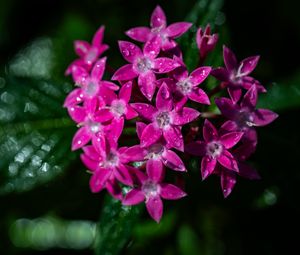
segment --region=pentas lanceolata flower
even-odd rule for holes
[[[185,153],[185,161],[192,155],[201,158],[201,175],[203,180],[212,175],[219,176],[224,197],[229,195],[236,183],[238,176],[254,180],[260,178],[258,172],[245,162],[255,151],[257,144],[256,127],[266,126],[279,116],[268,109],[256,109],[258,93],[267,91],[255,78],[249,76],[257,65],[259,56],[251,57],[238,62],[234,54],[225,45],[223,53],[226,68],[221,67],[199,66],[189,73],[180,48],[175,39],[188,31],[192,23],[180,22],[167,26],[166,17],[161,7],[157,6],[151,16],[150,27],[137,27],[128,30],[125,34],[142,45],[126,41],[119,41],[120,52],[125,60],[129,62],[112,74],[111,79],[119,84],[103,78],[107,65],[107,57],[99,57],[109,47],[103,43],[104,29],[103,25],[96,33],[91,44],[84,41],[75,41],[75,51],[80,58],[72,62],[65,74],[71,74],[76,87],[67,97],[64,104],[70,116],[79,127],[72,141],[72,150],[82,149],[81,160],[91,173],[90,186],[92,192],[99,192],[105,188],[115,199],[122,201],[123,205],[133,205],[145,202],[147,210],[155,221],[160,221],[163,211],[162,199],[175,200],[187,196],[182,188],[164,181],[166,176],[183,175],[188,176],[191,170],[181,156]],[[206,56],[214,49],[219,35],[211,33],[211,29],[208,24],[205,29],[198,28],[195,38],[199,51],[200,63],[205,63]],[[205,80],[211,74],[220,80],[220,85],[210,91],[205,91]],[[218,97],[213,100],[209,98],[225,88],[229,89],[229,97]],[[208,105],[216,103],[221,113],[204,111]],[[137,134],[137,140],[132,133],[133,129]],[[218,118],[208,120],[212,116]]]

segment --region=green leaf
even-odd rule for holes
[[[287,81],[283,81],[278,83],[271,84],[273,85],[267,89],[267,93],[259,95],[259,99],[258,108],[267,108],[276,111],[280,111],[298,107],[300,106],[300,73],[298,73]]]
[[[96,243],[95,246],[95,253],[98,255],[110,255],[119,254],[120,252],[129,241],[131,237],[133,230],[134,225],[138,222],[139,216],[141,214],[142,210],[140,206],[123,206],[120,201],[115,200],[111,196],[107,195],[104,202],[104,208],[103,208],[99,223]]]

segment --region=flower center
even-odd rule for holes
[[[88,52],[86,56],[85,55],[85,60],[90,63],[93,63],[97,57],[97,53],[98,53],[96,48],[91,48]]]
[[[168,112],[163,112],[159,113],[156,117],[156,121],[159,127],[162,128],[163,128],[169,125],[171,120]]]
[[[94,122],[90,120],[87,122],[87,124],[89,127],[90,133],[91,131],[94,135],[95,134],[101,130],[101,124],[96,122]]]
[[[164,146],[162,144],[158,143],[154,144],[150,147],[148,151],[149,151],[148,155],[145,157],[148,159],[156,159],[160,157],[164,150]]]
[[[158,185],[152,181],[150,180],[146,181],[142,186],[142,190],[146,197],[147,198],[151,197],[155,197],[155,196],[159,195],[160,191],[160,189],[159,185]]]
[[[176,86],[179,91],[184,95],[189,94],[187,93],[191,92],[192,88],[192,84],[190,83],[188,79],[185,80],[181,81],[180,81],[176,83]]]
[[[223,150],[223,145],[218,142],[214,141],[212,142],[211,142],[206,145],[206,149],[207,153],[210,157],[215,158],[221,155]]]
[[[150,70],[151,70],[152,66],[152,64],[150,60],[147,58],[143,57],[138,59],[136,64],[137,68],[140,73],[144,73]]]
[[[121,117],[122,115],[126,113],[126,102],[125,104],[124,100],[114,100],[111,104],[111,110],[117,117]]]
[[[85,93],[89,96],[91,96],[89,97],[95,96],[96,92],[97,94],[98,88],[97,84],[93,83],[95,82],[89,81],[91,82],[88,82],[84,89]]]
[[[242,110],[236,114],[235,120],[237,124],[241,129],[251,127],[254,125],[253,122],[253,118],[251,114],[248,111]]]
[[[119,162],[119,158],[118,155],[117,155],[114,153],[111,152],[107,155],[106,160],[108,164],[108,165],[113,166],[117,166]]]

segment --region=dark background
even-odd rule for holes
[[[166,202],[166,220],[158,228],[156,224],[148,223],[146,214],[144,224],[135,230],[133,240],[129,245],[124,254],[210,254],[250,254],[297,254],[300,207],[299,198],[300,169],[298,161],[300,157],[299,107],[289,107],[279,111],[280,117],[271,125],[259,131],[258,151],[251,159],[259,170],[263,180],[254,182],[239,179],[231,196],[225,201],[222,196],[217,177],[210,178],[205,182],[201,182],[196,171],[187,189],[190,196],[184,200],[176,203]],[[48,37],[60,40],[65,47],[61,50],[60,67],[55,74],[63,79],[64,68],[75,57],[72,47],[72,40],[77,39],[89,40],[100,24],[106,25],[105,41],[111,48],[108,55],[114,66],[123,63],[117,48],[117,40],[126,38],[123,32],[132,27],[144,25],[148,25],[151,12],[157,4],[161,5],[166,13],[169,23],[183,20],[196,1],[169,0],[163,1],[100,0],[72,1],[46,0],[34,1],[0,0],[0,66],[4,69],[18,51],[35,39],[41,37]],[[275,1],[254,0],[250,1],[228,0],[224,5],[225,25],[229,33],[229,41],[223,42],[233,49],[240,59],[252,55],[261,54],[261,60],[255,74],[268,88],[274,82],[282,86],[295,82],[295,93],[300,93],[296,88],[300,88],[300,17],[299,13],[300,2],[295,0]],[[9,232],[14,221],[21,218],[33,219],[51,214],[66,221],[83,219],[96,222],[101,210],[102,194],[90,194],[88,186],[88,177],[78,164],[74,164],[71,170],[49,184],[24,193],[0,197],[0,230],[0,254],[93,254],[90,249],[78,250],[53,247],[42,251],[32,245],[28,247],[16,247]]]

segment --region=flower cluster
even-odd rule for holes
[[[200,66],[189,73],[183,59],[183,54],[175,39],[188,31],[192,24],[187,22],[180,22],[167,25],[166,18],[162,8],[157,6],[151,16],[150,27],[136,27],[127,31],[125,35],[142,44],[140,46],[128,41],[119,41],[120,52],[128,63],[116,70],[110,80],[103,80],[107,59],[101,56],[108,46],[103,44],[104,26],[100,27],[93,39],[91,44],[85,41],[75,41],[75,51],[79,57],[66,69],[66,75],[72,75],[76,88],[67,97],[64,104],[72,118],[79,128],[72,141],[72,150],[82,149],[81,160],[91,173],[90,186],[93,193],[105,189],[115,198],[122,201],[123,205],[134,205],[144,201],[149,214],[158,223],[163,213],[162,199],[175,200],[187,196],[181,186],[164,182],[166,173],[188,172],[184,163],[178,155],[185,153],[202,157],[201,168],[202,180],[213,174],[221,176],[221,185],[225,198],[229,195],[236,182],[237,175],[251,179],[259,179],[258,173],[244,162],[255,150],[257,143],[255,127],[267,125],[278,116],[267,109],[256,109],[258,93],[267,92],[258,81],[249,76],[258,62],[258,57],[251,57],[239,62],[228,48],[224,47],[224,60],[226,68],[214,68],[207,66]],[[221,81],[219,88],[227,88],[230,98],[221,97],[214,100],[220,111],[220,120],[225,120],[218,130],[207,118],[209,114],[202,114],[204,119],[203,130],[203,140],[195,140],[198,135],[196,131],[203,122],[198,119],[201,114],[198,109],[213,103],[204,90],[199,87],[210,74]],[[202,64],[208,53],[213,50],[218,40],[218,34],[212,34],[209,25],[203,31],[200,27],[195,35],[199,51]],[[133,145],[135,138],[126,136],[127,129],[136,129],[139,144]],[[130,189],[121,189],[126,185]]]

